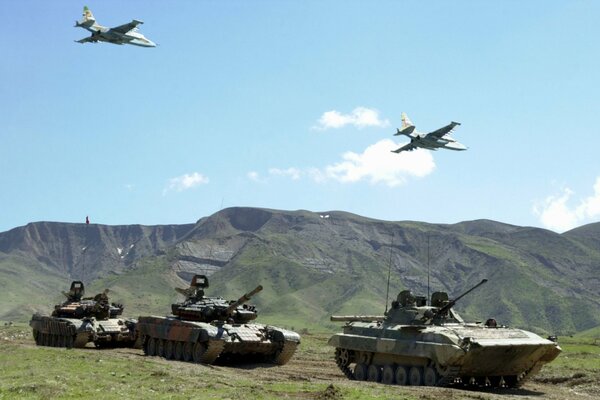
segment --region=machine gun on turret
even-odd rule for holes
[[[262,285],[258,285],[254,290],[245,294],[237,300],[229,305],[222,313],[222,315],[226,316],[230,316],[236,309],[238,306],[242,305],[251,299],[252,296],[259,292],[263,289]]]
[[[424,320],[432,319],[432,320],[443,316],[447,314],[448,312],[457,302],[459,300],[488,281],[487,279],[483,279],[482,281],[473,287],[454,299],[450,301],[444,305],[436,311],[430,312],[425,314]]]

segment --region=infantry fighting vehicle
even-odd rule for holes
[[[425,296],[413,296],[409,290],[402,291],[384,316],[331,316],[332,321],[347,321],[342,332],[331,337],[328,344],[335,347],[335,359],[338,366],[349,379],[374,381],[386,384],[441,386],[458,384],[499,387],[519,387],[545,364],[555,359],[561,351],[555,339],[548,340],[528,331],[498,325],[494,319],[488,319],[485,324],[477,323],[466,323],[452,308],[458,300],[487,281],[483,281],[454,300],[449,301],[447,293],[437,292],[432,294],[431,305],[427,306]]]
[[[204,297],[204,291],[209,285],[208,278],[204,275],[195,275],[188,289],[175,289],[186,297],[184,302],[172,304],[172,315],[165,317],[148,316],[139,318],[137,329],[145,354],[152,356],[160,356],[169,359],[181,360],[207,364],[212,364],[218,359],[229,359],[260,360],[281,365],[286,364],[293,355],[297,346],[300,342],[300,337],[297,333],[272,326],[250,323],[258,315],[255,307],[246,303],[254,295],[263,289],[261,285],[233,302],[219,297]]]
[[[80,281],[72,281],[69,292],[62,292],[68,299],[64,303],[57,305],[50,316],[44,316],[37,313],[33,315],[29,325],[33,328],[33,335],[37,345],[56,347],[84,347],[87,343],[92,342],[98,347],[134,346],[135,340],[135,328],[136,320],[119,318],[123,311],[123,305],[109,302],[107,294],[109,289],[93,297],[83,297],[85,293],[84,284]]]

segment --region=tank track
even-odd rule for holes
[[[349,380],[356,380],[352,371],[348,366],[348,364],[345,364],[339,356],[339,350],[338,352],[336,348],[336,353],[335,357],[336,363],[338,367],[344,374]]]
[[[459,379],[459,374],[461,367],[459,366],[457,367],[448,367],[446,372],[438,382],[435,386],[447,386],[453,384],[458,377]]]
[[[207,348],[201,359],[201,363],[206,364],[210,364],[214,363],[219,356],[223,350],[225,346],[225,341],[221,340],[209,340],[207,343]]]
[[[274,362],[279,365],[283,365],[287,363],[291,359],[295,352],[298,345],[298,343],[293,341],[285,341],[282,347],[278,352],[274,358]]]
[[[525,383],[542,368],[543,364],[539,363],[536,363],[528,370],[521,374],[516,377],[516,381],[508,385],[509,387],[514,388],[520,388]]]

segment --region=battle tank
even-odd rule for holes
[[[194,275],[188,289],[175,289],[186,297],[184,302],[172,304],[172,315],[166,317],[148,316],[139,318],[137,329],[145,355],[158,356],[176,360],[191,361],[198,363],[211,364],[218,360],[231,359],[264,361],[280,365],[286,364],[292,357],[300,341],[300,336],[295,332],[267,325],[249,323],[257,317],[256,307],[245,303],[254,295],[263,289],[261,285],[233,302],[219,297],[204,297],[204,291],[209,285],[208,278],[204,275]]]
[[[502,387],[519,387],[545,364],[555,359],[561,351],[554,337],[544,339],[531,332],[499,325],[494,319],[488,319],[485,324],[477,323],[466,323],[452,307],[461,298],[488,281],[484,279],[477,285],[455,299],[450,301],[446,292],[433,293],[430,305],[426,305],[426,296],[413,296],[409,290],[402,291],[384,316],[332,316],[331,321],[347,321],[342,332],[331,337],[328,343],[335,348],[335,359],[338,366],[349,379],[381,382],[385,384],[438,386],[463,385]]]
[[[135,333],[136,320],[119,318],[123,311],[123,304],[109,303],[108,296],[108,289],[93,297],[83,297],[85,293],[84,284],[80,281],[72,281],[69,292],[62,292],[67,299],[64,303],[55,306],[51,316],[45,316],[38,313],[34,314],[29,324],[33,329],[33,334],[36,344],[41,346],[62,347],[70,348],[75,347],[85,347],[87,343],[92,342],[98,347],[134,346],[136,340]]]

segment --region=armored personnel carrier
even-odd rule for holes
[[[333,335],[328,344],[335,347],[335,359],[338,366],[349,379],[374,381],[386,384],[440,386],[457,384],[498,387],[519,387],[545,364],[555,359],[561,351],[555,339],[548,340],[528,331],[501,326],[493,319],[488,319],[485,324],[477,323],[466,323],[452,308],[458,300],[487,281],[483,281],[454,300],[449,300],[447,293],[437,292],[432,294],[431,305],[427,306],[425,296],[413,296],[409,290],[402,291],[384,316],[331,316],[332,321],[346,321],[343,332]]]
[[[45,346],[70,348],[75,347],[84,347],[87,343],[92,342],[98,347],[134,346],[135,340],[135,328],[136,320],[119,318],[123,311],[123,305],[109,302],[107,294],[109,289],[93,297],[84,297],[85,292],[84,285],[81,281],[72,281],[69,292],[62,292],[67,299],[64,303],[57,305],[50,316],[45,316],[35,313],[29,323],[33,330],[33,335],[37,345]]]
[[[181,303],[172,304],[172,315],[165,317],[148,316],[139,318],[137,329],[145,354],[151,356],[160,356],[169,359],[189,361],[207,364],[212,364],[218,359],[236,358],[244,360],[260,360],[281,365],[286,364],[292,357],[301,338],[297,333],[272,326],[250,323],[258,316],[254,306],[246,304],[252,296],[262,290],[262,285],[234,301],[229,301],[219,297],[204,297],[204,291],[209,285],[208,278],[204,275],[195,275],[188,289],[175,289],[187,298]]]

